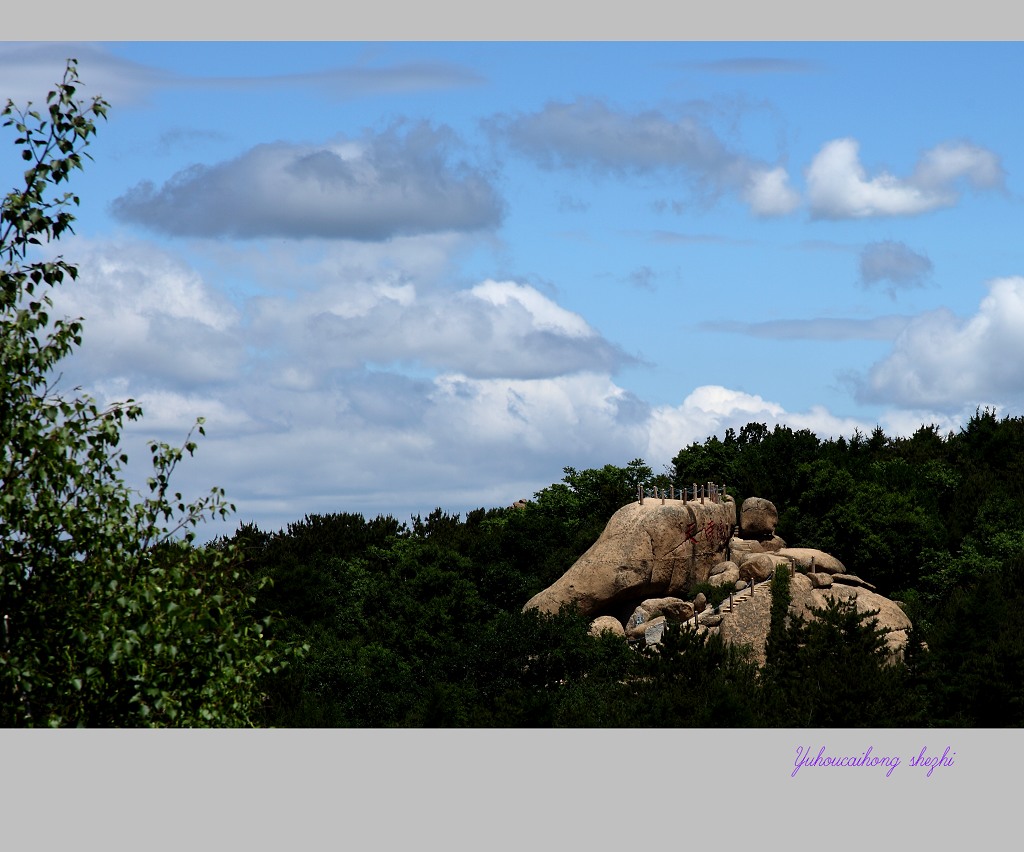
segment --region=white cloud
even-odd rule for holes
[[[943,437],[950,432],[955,432],[975,414],[976,406],[967,406],[953,414],[923,409],[889,409],[880,417],[880,424],[888,436],[911,436],[923,426],[934,425],[938,427],[938,434]]]
[[[909,185],[884,172],[869,180],[858,156],[858,143],[852,139],[841,139],[827,143],[815,158],[808,170],[807,179],[809,200],[813,211],[816,215],[828,218],[864,217],[878,215],[902,215],[919,213],[952,203],[951,195],[945,194],[936,196]]]
[[[925,152],[915,170],[912,180],[916,185],[924,187],[943,187],[952,182],[964,177],[973,185],[980,188],[993,188],[1003,185],[1004,173],[998,158],[993,152],[969,143],[945,143]]]
[[[558,473],[571,442],[582,441],[588,453],[614,452],[637,401],[610,380],[610,372],[628,359],[577,315],[526,283],[486,280],[464,290],[438,285],[443,266],[437,264],[425,274],[401,272],[403,244],[342,259],[344,252],[329,250],[305,265],[296,262],[299,250],[274,258],[278,274],[296,283],[292,290],[239,293],[231,304],[183,261],[145,242],[94,243],[78,238],[64,248],[81,268],[80,278],[57,291],[57,313],[86,316],[85,345],[66,363],[66,386],[80,384],[106,402],[134,397],[147,415],[129,428],[133,475],[143,483],[148,455],[136,442],[154,437],[179,444],[198,416],[206,417],[208,434],[194,463],[181,466],[184,490],[197,496],[217,482],[249,513],[270,505],[291,507],[292,520],[306,511],[335,510],[342,502],[359,511],[408,507],[410,487],[428,495],[435,480],[457,495],[511,477],[517,483],[541,464]],[[206,258],[241,276],[249,265],[261,265],[268,276],[268,256],[256,250],[237,252],[238,265],[221,245]],[[411,241],[409,257],[433,256],[421,241]],[[366,505],[370,493],[379,494],[380,505]],[[515,485],[512,500],[525,495],[522,485]]]
[[[599,369],[611,371],[633,359],[602,337],[578,315],[564,309],[527,284],[487,281],[463,291],[419,291],[412,284],[390,285],[370,280],[340,280],[313,291],[291,296],[264,296],[253,300],[250,309],[253,337],[268,347],[275,347],[294,359],[288,366],[306,373],[312,369],[326,381],[334,371],[356,369],[365,363],[414,365],[434,371],[455,371],[474,377],[536,378]]]
[[[993,188],[1002,185],[1003,175],[997,156],[985,149],[965,143],[940,145],[925,152],[910,179],[902,179],[883,171],[869,178],[859,158],[859,143],[850,137],[827,142],[813,160],[806,173],[808,199],[813,216],[834,219],[880,216],[914,215],[953,205],[959,198],[954,185],[962,178],[977,188]]]
[[[731,428],[738,432],[748,422],[761,422],[772,428],[776,425],[786,425],[793,429],[807,429],[824,438],[852,434],[856,428],[865,431],[869,427],[864,421],[832,415],[823,406],[814,406],[806,412],[789,412],[781,405],[756,395],[715,385],[696,387],[679,406],[660,406],[652,411],[646,427],[648,433],[646,458],[667,463],[682,448],[694,442],[701,442],[711,435],[723,436],[726,429]]]
[[[106,376],[143,372],[152,378],[178,388],[232,379],[243,365],[244,353],[238,331],[240,317],[234,306],[206,284],[198,273],[167,253],[150,245],[125,240],[98,246],[79,239],[68,242],[64,253],[74,257],[81,273],[76,281],[68,281],[54,292],[54,316],[85,317],[83,334],[89,357],[76,359],[76,378],[89,381]]]
[[[79,281],[67,288],[69,303],[87,318],[86,345],[66,366],[103,400],[138,398],[147,416],[127,430],[133,482],[144,483],[148,454],[140,441],[153,437],[179,444],[198,415],[208,420],[196,457],[179,467],[174,488],[193,498],[220,484],[240,509],[223,532],[248,519],[273,530],[310,512],[348,511],[395,514],[400,519],[441,506],[450,512],[510,503],[560,479],[563,466],[590,467],[642,457],[657,469],[687,445],[753,421],[810,429],[823,437],[869,431],[875,424],[837,416],[821,407],[789,412],[779,401],[717,385],[697,386],[677,405],[650,406],[612,378],[622,356],[582,318],[526,283],[488,280],[461,290],[393,269],[394,255],[365,252],[349,267],[331,250],[307,267],[296,266],[294,253],[277,261],[302,284],[289,292],[268,291],[227,302],[198,273],[174,257],[143,243],[96,244],[76,239],[72,253],[86,258]],[[1014,279],[996,283],[982,313],[1018,328],[1024,321],[1024,283]],[[883,423],[906,426],[897,409]],[[996,343],[1009,340],[1009,326],[996,336]],[[219,369],[198,366],[211,359]]]
[[[535,327],[576,338],[593,337],[595,332],[580,315],[563,309],[528,285],[521,285],[514,282],[499,282],[488,280],[471,288],[470,294],[496,307],[508,306],[513,301],[526,310]]]
[[[975,315],[967,319],[960,319],[946,309],[924,313],[910,322],[895,342],[889,355],[872,366],[859,392],[861,399],[891,403],[903,407],[925,407],[947,412],[984,405],[1024,404],[1024,277],[1008,277],[990,281],[988,294],[981,302]]]
[[[784,168],[778,167],[773,169],[755,169],[751,171],[744,197],[754,213],[761,216],[782,216],[793,212],[800,204],[800,195],[789,186],[789,176]]]

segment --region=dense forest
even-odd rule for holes
[[[808,431],[755,423],[682,449],[659,476],[641,460],[580,471],[566,467],[563,480],[539,491],[525,507],[480,509],[461,517],[439,509],[409,522],[352,514],[310,515],[275,533],[247,525],[211,546],[241,550],[249,583],[270,577],[254,596],[254,617],[272,616],[270,631],[283,645],[308,646],[302,658],[263,681],[266,699],[259,723],[267,726],[609,726],[790,727],[1015,726],[1024,721],[1024,420],[980,409],[959,432],[942,436],[936,427],[923,426],[910,438],[889,438],[881,431],[824,441]],[[825,549],[903,606],[915,625],[904,666],[885,665],[879,633],[869,619],[837,605],[809,624],[784,618],[785,584],[777,589],[766,666],[760,671],[740,648],[681,629],[670,630],[660,652],[634,650],[619,637],[590,637],[587,622],[570,611],[548,616],[521,609],[530,597],[557,579],[596,539],[614,510],[636,499],[637,484],[683,485],[710,480],[725,482],[736,499],[763,496],[780,508],[778,533],[791,546]]]

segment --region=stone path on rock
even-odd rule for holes
[[[771,576],[769,578],[752,586],[749,584],[742,590],[733,592],[732,597],[732,608],[730,608],[730,599],[727,598],[718,606],[717,613],[723,616],[723,622],[734,611],[737,606],[749,600],[758,595],[758,590],[762,590],[760,596],[768,593],[768,588],[771,582]]]
[[[723,620],[718,625],[709,626],[700,622],[698,617],[696,629],[702,632],[706,632],[713,629],[717,631],[721,626],[739,606],[756,596],[760,597],[769,594],[769,588],[771,581],[771,576],[768,579],[759,583],[755,583],[752,587],[748,584],[741,591],[733,591],[731,609],[729,597],[718,606],[716,614],[721,615]],[[659,629],[656,640],[646,639],[647,644],[659,643],[662,634]],[[683,626],[694,627],[694,618],[683,622]]]

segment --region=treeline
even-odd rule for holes
[[[239,546],[245,554],[245,576],[272,578],[256,595],[255,616],[273,615],[271,630],[280,641],[309,646],[306,656],[265,681],[264,726],[728,726],[1015,726],[1024,721],[1024,418],[1003,418],[980,410],[961,431],[942,436],[935,427],[922,427],[910,438],[889,438],[881,431],[824,441],[808,431],[755,423],[683,449],[658,476],[641,460],[582,471],[566,467],[563,480],[542,490],[523,508],[477,509],[463,518],[438,510],[409,522],[350,514],[312,515],[274,534],[246,525],[220,547]],[[638,652],[616,637],[591,638],[585,621],[570,611],[550,617],[521,610],[524,602],[558,578],[592,544],[615,509],[635,500],[639,483],[681,487],[708,480],[725,483],[739,503],[747,496],[766,497],[780,509],[779,534],[792,547],[817,547],[833,554],[889,597],[902,601],[915,626],[905,666],[886,666],[878,633],[867,618],[837,605],[815,624],[789,623],[780,609],[773,616],[768,665],[760,672],[738,648],[682,630],[671,630],[660,653]]]

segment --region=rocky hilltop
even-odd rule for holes
[[[723,561],[736,524],[736,505],[730,496],[714,500],[702,498],[695,500],[648,498],[622,507],[611,518],[599,538],[559,580],[530,600],[525,606],[554,614],[564,604],[576,605],[582,614],[592,618],[602,615],[619,616],[623,622],[638,604],[648,598],[684,595],[697,584],[708,580],[715,566]]]
[[[591,632],[610,631],[631,640],[658,644],[668,621],[688,622],[698,630],[718,633],[729,642],[751,645],[756,662],[763,665],[771,602],[769,579],[777,569],[790,574],[791,614],[813,619],[813,609],[824,606],[829,598],[852,601],[860,611],[877,611],[878,626],[887,630],[887,644],[892,655],[901,657],[911,623],[897,603],[877,593],[871,584],[848,571],[836,557],[812,548],[790,548],[774,533],[779,513],[770,501],[757,497],[745,499],[738,515],[733,499],[712,489],[711,496],[692,499],[642,498],[617,510],[598,539],[559,580],[532,598],[524,607],[556,613],[562,605],[575,605],[591,622]],[[709,606],[703,594],[691,595],[696,586],[705,582],[730,588],[732,596],[718,608]]]

